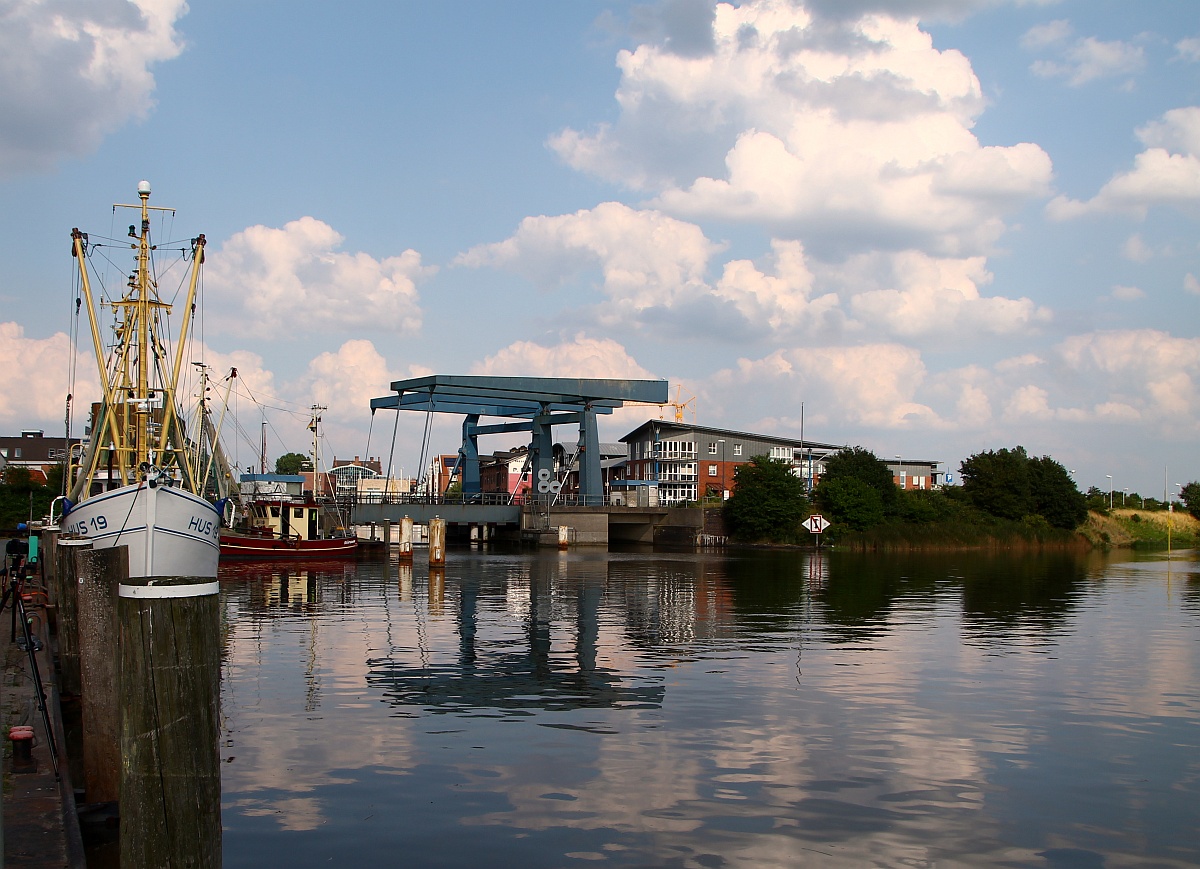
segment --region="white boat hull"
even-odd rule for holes
[[[129,577],[155,577],[180,576],[216,578],[218,565],[220,518],[212,504],[182,488],[143,484],[126,486],[93,496],[73,507],[61,522],[64,533],[91,540],[95,549],[122,545],[129,547]]]

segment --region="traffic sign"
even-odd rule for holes
[[[814,514],[806,519],[803,524],[811,533],[820,534],[830,526],[829,521],[819,514]]]

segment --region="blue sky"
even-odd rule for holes
[[[177,207],[174,234],[208,236],[202,354],[217,370],[236,365],[247,389],[294,414],[272,415],[272,453],[305,449],[301,408],[324,403],[328,448],[341,457],[389,452],[392,419],[371,426],[367,403],[394,379],[428,373],[664,377],[695,397],[699,423],[797,436],[803,401],[806,437],[945,462],[951,471],[970,453],[1019,444],[1062,461],[1082,484],[1161,495],[1164,485],[1196,479],[1200,426],[1200,18],[1189,3],[1058,0],[905,0],[490,4],[9,0],[0,42],[0,360],[13,373],[0,387],[0,428],[62,430],[71,289],[70,227],[104,235],[115,229],[110,204],[132,200],[138,180],[151,180],[155,204]],[[395,461],[413,470],[423,419],[401,419]],[[659,410],[638,408],[616,414],[601,436],[616,438]],[[455,450],[457,420],[439,420],[433,450]],[[243,401],[238,419],[252,433],[259,421]],[[243,466],[253,445],[234,446]]]

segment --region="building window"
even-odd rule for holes
[[[708,474],[711,478],[717,476],[717,465],[710,464],[708,467]]]
[[[708,451],[710,455],[716,455],[718,450],[718,444],[714,442],[709,444]]]
[[[734,456],[742,456],[742,444],[734,444],[733,451]]]

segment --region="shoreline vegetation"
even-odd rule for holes
[[[1167,550],[1168,517],[1172,524],[1170,545],[1174,550],[1200,547],[1200,521],[1183,512],[1128,510],[1117,509],[1107,516],[1092,511],[1078,529],[1070,531],[1030,523],[1005,521],[978,525],[955,522],[920,524],[901,523],[879,526],[865,531],[846,531],[836,535],[825,545],[836,550],[893,552],[971,550],[1022,551],[1070,550],[1079,551],[1117,548]]]
[[[1067,468],[1048,456],[1032,456],[1021,446],[974,454],[960,464],[961,485],[932,489],[907,487],[878,456],[860,447],[847,447],[823,459],[824,471],[817,487],[807,493],[787,461],[757,455],[736,469],[734,492],[723,506],[723,519],[733,542],[755,545],[817,545],[803,523],[810,515],[819,514],[832,525],[819,542],[832,549],[856,551],[1042,550],[1077,551],[1118,548],[1187,549],[1200,546],[1200,482],[1183,486],[1173,512],[1160,502],[1134,494],[1131,500],[1142,508],[1110,507],[1112,495],[1094,488],[1081,493]]]

